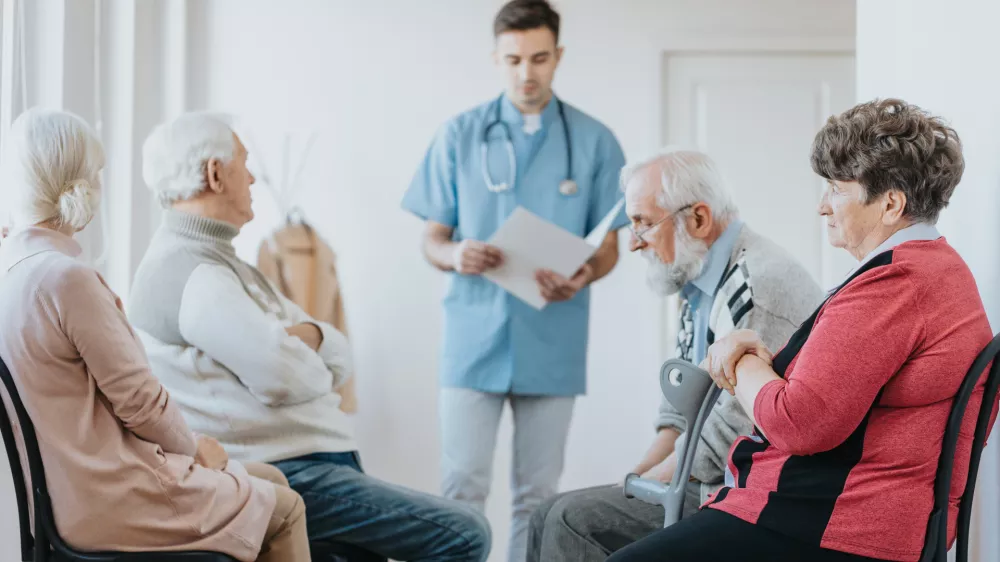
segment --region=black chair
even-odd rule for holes
[[[0,400],[0,428],[13,477],[19,516],[21,543],[21,561],[29,562],[234,562],[233,558],[223,554],[204,552],[112,553],[86,553],[73,550],[61,538],[56,530],[44,476],[44,472],[34,427],[17,392],[13,379],[6,365],[0,359],[0,378],[20,423],[25,444],[34,496],[35,528],[33,533],[30,525],[28,497],[24,475],[16,445],[12,421],[8,417],[6,408]],[[310,543],[311,551],[314,557],[322,557],[329,562],[385,562],[384,558],[350,545],[331,543]]]
[[[340,543],[311,542],[310,547],[311,555],[314,560],[320,559],[329,562],[386,562],[386,558],[356,546]]]
[[[965,376],[954,401],[947,423],[934,486],[934,504],[929,518],[924,547],[919,562],[947,562],[947,518],[951,483],[959,433],[970,398],[985,370],[990,367],[984,390],[983,399],[977,418],[966,486],[960,501],[956,541],[956,562],[968,562],[968,542],[974,491],[990,418],[1000,387],[1000,337],[998,334],[977,357]],[[714,405],[718,389],[705,383],[706,374],[695,366],[678,360],[666,361],[661,371],[661,385],[665,397],[683,413],[696,434],[700,434],[701,427]],[[655,505],[662,504],[666,509],[666,526],[677,519],[683,504],[683,493],[677,494],[678,481],[686,482],[690,467],[690,459],[681,464],[670,487],[656,482],[644,480],[633,474],[627,477],[624,492],[627,497],[633,497]],[[672,375],[675,371],[685,376],[674,379]],[[677,511],[672,521],[672,510]]]
[[[947,530],[949,497],[959,433],[969,400],[983,372],[991,365],[985,386],[982,405],[978,413],[971,453],[967,483],[959,505],[956,547],[956,562],[967,562],[969,553],[969,534],[974,492],[982,453],[989,425],[989,421],[1000,387],[1000,335],[997,335],[979,355],[966,375],[955,399],[946,427],[934,488],[934,504],[929,520],[921,562],[947,562]]]
[[[165,552],[145,553],[81,552],[73,549],[64,542],[56,529],[34,426],[21,401],[10,372],[6,365],[0,359],[0,376],[21,427],[32,487],[34,514],[34,533],[30,525],[27,488],[15,440],[12,420],[8,416],[6,407],[0,401],[0,427],[13,477],[19,515],[22,562],[235,562],[233,558],[223,554],[206,552]]]

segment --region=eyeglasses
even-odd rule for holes
[[[640,230],[637,230],[630,221],[628,227],[634,237],[642,244],[648,244],[649,242],[642,237],[649,233],[667,220],[693,207],[694,204],[688,204],[665,216],[651,225]]]

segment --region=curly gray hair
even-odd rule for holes
[[[940,118],[931,115],[919,107],[898,99],[877,99],[856,106],[839,115],[831,117],[816,136],[812,146],[811,165],[816,173],[828,180],[858,181],[865,190],[865,203],[893,189],[901,191],[906,197],[905,216],[917,222],[936,223],[940,213],[947,205],[964,172],[962,145],[957,133]]]

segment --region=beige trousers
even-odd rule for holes
[[[245,467],[251,476],[267,480],[275,484],[276,498],[276,505],[267,528],[257,562],[311,562],[307,533],[304,502],[298,494],[290,488],[287,480],[277,468],[267,464],[247,463]]]

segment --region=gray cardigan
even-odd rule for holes
[[[718,340],[734,329],[749,329],[758,333],[772,353],[782,347],[795,330],[822,302],[824,294],[803,266],[785,250],[744,226],[734,245],[724,281],[713,302],[713,310],[708,327]],[[723,481],[729,450],[737,436],[750,434],[753,425],[736,400],[723,392],[702,430],[691,476],[702,483],[702,499],[718,488]],[[682,433],[674,448],[683,447],[686,441],[684,418],[664,399],[660,407],[656,429],[672,428]],[[750,300],[752,308],[733,325],[727,312],[730,308],[729,303],[744,281],[749,288],[738,299],[737,305],[742,307]],[[707,333],[694,335],[705,339]]]

